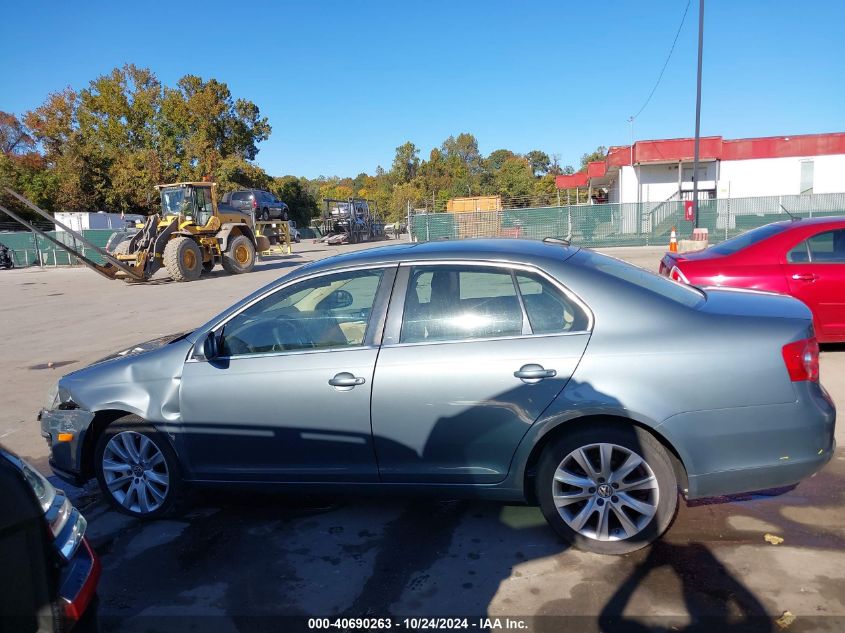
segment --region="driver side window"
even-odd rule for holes
[[[289,351],[359,346],[363,344],[376,294],[384,271],[380,269],[326,275],[291,285],[268,296],[242,311],[224,325],[221,340],[222,355],[227,357],[257,354],[268,354]]]

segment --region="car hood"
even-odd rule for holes
[[[194,330],[190,330],[163,336],[140,343],[102,358],[91,364],[94,365],[120,358],[125,358],[139,355],[162,347],[166,345],[188,337]]]

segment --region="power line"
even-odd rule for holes
[[[661,81],[673,53],[681,31],[692,0],[688,0],[679,26],[668,55],[655,84],[643,105],[636,114],[632,116],[630,120],[632,121],[639,116],[649,103]]]

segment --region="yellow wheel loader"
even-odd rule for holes
[[[159,213],[149,216],[145,222],[133,231],[115,232],[104,251],[93,245],[81,235],[65,226],[22,196],[8,189],[9,193],[35,212],[58,225],[84,246],[97,252],[107,261],[105,265],[94,262],[77,248],[60,241],[33,226],[15,213],[0,205],[0,209],[46,239],[74,255],[91,268],[109,278],[122,278],[128,281],[147,281],[163,266],[174,281],[190,281],[198,279],[203,272],[208,272],[219,262],[227,272],[234,274],[249,272],[253,269],[257,252],[269,249],[269,240],[255,231],[252,215],[227,206],[218,206],[215,183],[203,182],[185,182],[158,186],[161,206]]]

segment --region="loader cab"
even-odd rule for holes
[[[212,183],[180,183],[182,184],[166,185],[160,186],[161,208],[162,220],[169,224],[173,217],[178,217],[180,223],[189,222],[201,227],[206,226],[215,214],[215,203],[213,187]]]

